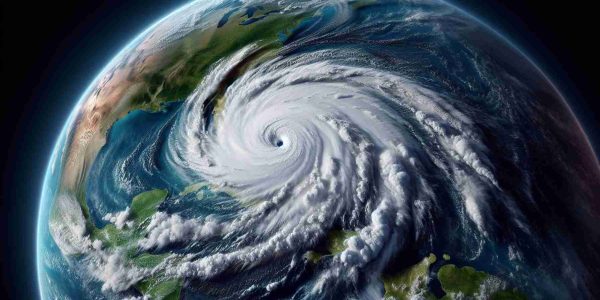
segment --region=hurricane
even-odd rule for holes
[[[48,269],[66,268],[74,276],[61,285],[53,272],[47,271],[48,295],[81,296],[79,289],[90,289],[89,298],[190,299],[202,298],[381,299],[470,299],[508,297],[513,299],[591,297],[597,292],[599,235],[593,221],[598,219],[599,164],[563,97],[534,63],[500,35],[461,9],[440,1],[369,1],[255,2],[190,3],[153,26],[118,56],[74,113],[70,131],[63,133],[63,146],[51,164],[64,169],[54,175],[45,239],[54,243],[41,253]]]
[[[440,206],[427,177],[444,178],[448,193],[460,194],[464,199],[464,211],[482,235],[486,234],[486,225],[494,223],[486,194],[503,195],[493,175],[493,166],[470,118],[460,112],[439,95],[394,73],[376,66],[363,67],[368,56],[362,53],[321,51],[307,55],[299,55],[266,64],[243,76],[227,90],[221,114],[212,123],[202,118],[208,94],[221,78],[210,78],[186,102],[170,147],[177,166],[206,178],[212,184],[232,190],[243,203],[254,203],[233,222],[240,232],[254,231],[259,238],[266,240],[252,249],[249,262],[314,243],[334,226],[361,228],[360,235],[348,240],[349,248],[339,255],[340,266],[360,267],[385,254],[386,246],[394,248],[405,238],[431,234],[430,220]],[[527,230],[525,226],[519,227],[519,212],[510,206],[510,201],[503,201],[501,209],[508,210],[518,230]],[[413,133],[421,131],[427,138],[427,144]],[[226,65],[235,66],[236,61],[224,61]]]

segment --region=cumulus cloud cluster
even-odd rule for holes
[[[132,264],[126,259],[125,254],[121,251],[110,252],[97,250],[90,253],[87,259],[89,275],[91,274],[102,282],[102,290],[106,292],[121,292],[125,291],[142,279],[152,274],[151,270],[138,267]]]
[[[196,219],[191,219],[185,220],[177,214],[171,215],[161,212],[159,212],[153,215],[147,228],[148,233],[146,237],[139,241],[139,247],[145,250],[156,248],[160,249],[166,246],[174,243],[198,240],[211,237],[222,234],[225,228],[214,216],[208,216],[202,220]]]
[[[117,228],[118,229],[123,229],[127,227],[131,228],[133,225],[133,221],[128,220],[130,215],[130,209],[128,206],[125,210],[113,213],[109,213],[104,216],[103,219],[104,220],[114,224]]]

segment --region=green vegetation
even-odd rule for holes
[[[467,266],[460,268],[452,264],[448,264],[441,267],[438,273],[438,278],[444,291],[448,293],[461,293],[466,296],[474,296],[479,290],[481,285],[489,276],[488,274],[474,269],[473,267]]]
[[[326,247],[326,253],[320,253],[316,251],[307,251],[303,256],[309,261],[316,264],[322,257],[330,255],[334,255],[338,254],[342,252],[346,249],[345,240],[349,238],[357,235],[358,233],[354,231],[342,230],[331,230],[328,235]]]
[[[212,28],[189,34],[173,49],[167,55],[165,59],[166,63],[156,70],[143,76],[143,88],[132,98],[134,106],[154,111],[160,108],[161,103],[184,99],[196,88],[211,66],[220,59],[229,55],[246,46],[255,43],[265,54],[271,50],[280,48],[282,44],[279,38],[280,33],[288,33],[300,23],[308,14],[293,15],[279,14],[272,14],[259,21],[246,25],[238,24],[248,18],[243,16],[245,12],[238,12],[230,17],[228,22],[220,28]],[[260,12],[265,13],[277,7],[264,7]]]
[[[136,224],[140,224],[148,218],[152,216],[157,210],[159,205],[165,200],[168,193],[167,190],[161,189],[157,189],[145,192],[138,195],[133,198],[131,206],[130,217]]]
[[[357,232],[353,231],[339,230],[334,230],[329,233],[328,238],[328,243],[327,248],[330,254],[338,254],[342,252],[346,249],[346,245],[344,244],[345,240],[349,238],[357,235]]]
[[[137,284],[136,287],[141,293],[153,300],[175,300],[179,299],[180,294],[182,286],[182,279],[165,279],[158,277],[151,277]]]
[[[308,251],[304,254],[304,258],[315,264],[323,257],[323,256],[324,255],[314,251]]]
[[[91,227],[90,238],[93,240],[100,240],[105,248],[112,248],[126,246],[131,243],[135,244],[144,234],[138,227],[141,223],[154,214],[157,210],[159,204],[163,202],[167,195],[167,191],[165,190],[156,189],[139,194],[133,198],[131,206],[129,219],[134,222],[134,229],[126,229],[120,230],[113,224],[108,224],[102,228]]]
[[[164,273],[162,271],[157,275],[151,276],[136,284],[135,287],[138,291],[151,299],[179,299],[180,292],[183,284],[181,279],[164,277]],[[166,253],[160,254],[155,254],[144,253],[132,258],[132,263],[136,266],[144,268],[154,268],[163,262],[170,254]]]
[[[148,268],[153,268],[155,267],[164,261],[164,260],[170,255],[166,253],[162,254],[156,254],[142,253],[132,259],[132,263],[137,266],[139,267]]]
[[[130,214],[128,220],[133,222],[134,226],[124,228],[120,230],[113,224],[109,224],[101,228],[93,227],[90,234],[91,240],[101,240],[104,248],[113,249],[118,247],[126,250],[126,255],[130,260],[133,266],[144,268],[154,268],[164,261],[170,255],[167,253],[160,254],[138,253],[137,243],[146,233],[145,229],[140,226],[149,218],[156,213],[159,206],[166,198],[168,194],[167,190],[161,189],[155,189],[139,194],[133,198],[130,208]],[[182,283],[181,279],[175,279],[165,278],[163,274],[158,274],[144,280],[135,285],[135,288],[143,294],[153,299],[179,299]]]
[[[114,248],[126,245],[133,237],[134,239],[134,233],[130,231],[121,230],[117,229],[114,224],[108,224],[101,229],[95,228],[91,232],[90,236],[92,240],[98,240],[102,241],[103,247],[108,248]]]
[[[437,259],[434,254],[431,254],[420,262],[410,267],[395,275],[384,277],[383,280],[385,291],[384,299],[412,299],[413,296],[420,295],[428,299],[435,299],[435,296],[428,291],[427,283],[429,276],[428,277],[429,268]]]
[[[470,266],[458,267],[453,264],[445,264],[438,270],[437,277],[441,284],[442,290],[447,294],[441,298],[445,300],[456,299],[474,299],[482,296],[488,299],[497,300],[523,300],[527,299],[526,295],[514,288],[504,290],[490,291],[492,294],[478,295],[482,289],[482,285],[488,280],[492,279],[502,281],[502,279],[481,271],[479,271]],[[431,267],[436,261],[436,256],[431,254],[419,263],[409,267],[398,274],[384,276],[382,279],[385,290],[385,299],[411,299],[418,295],[422,299],[438,299],[428,288],[429,273]],[[451,256],[447,254],[443,254],[444,261],[448,261]]]

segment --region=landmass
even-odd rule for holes
[[[134,197],[131,203],[126,219],[129,224],[120,229],[115,224],[110,223],[101,228],[94,228],[89,237],[94,241],[101,241],[101,247],[108,250],[125,249],[126,253],[126,257],[134,266],[142,268],[151,269],[165,261],[170,255],[166,253],[160,254],[140,253],[138,247],[138,241],[144,237],[147,233],[144,225],[158,210],[159,205],[165,200],[168,194],[167,190],[161,189],[154,189],[140,194]],[[134,286],[141,294],[152,299],[179,299],[179,295],[183,284],[182,280],[178,278],[169,278],[160,273],[146,278],[139,282]]]
[[[394,275],[383,276],[382,280],[385,288],[385,299],[395,299],[399,300],[408,299],[412,299],[416,297],[423,299],[441,299],[445,300],[458,299],[487,299],[500,300],[511,299],[522,300],[527,299],[524,293],[515,288],[510,286],[506,281],[498,277],[476,269],[470,266],[458,267],[453,264],[445,264],[440,267],[436,274],[431,268],[436,261],[436,255],[431,254],[418,263],[405,269]],[[428,284],[429,281],[434,279],[432,275],[437,278],[445,295],[440,298],[430,291]],[[443,254],[444,263],[450,259],[450,255]]]
[[[436,272],[431,268],[438,260],[435,254],[431,253],[419,262],[396,273],[384,274],[381,279],[385,290],[384,298],[389,300],[422,299],[430,300],[437,299],[447,300],[456,299],[476,299],[485,298],[495,300],[506,300],[510,299],[521,300],[527,299],[524,293],[513,287],[499,277],[477,270],[470,266],[459,267],[448,262],[452,257],[446,253],[442,254],[442,265]],[[345,243],[347,239],[357,235],[357,231],[343,230],[331,230],[327,236],[326,251],[308,251],[303,255],[311,264],[317,264],[323,257],[338,254],[344,251],[347,247]],[[438,298],[430,289],[429,284],[430,280],[439,280],[444,296]]]
[[[358,234],[356,231],[344,230],[331,230],[328,235],[326,247],[325,250],[327,251],[320,252],[312,250],[307,251],[304,255],[305,258],[311,262],[316,264],[325,256],[335,255],[340,253],[344,251],[347,246],[344,244],[345,240]]]
[[[515,299],[513,300],[527,299],[525,294],[514,288],[506,288],[507,284],[500,278],[478,270],[470,266],[458,267],[453,264],[448,264],[441,267],[438,272],[437,276],[446,295],[441,299],[473,299],[483,297],[499,300],[502,299]],[[483,293],[487,285],[488,293]]]
[[[429,267],[436,262],[437,258],[434,254],[431,254],[418,263],[395,275],[387,276],[383,277],[385,292],[384,299],[396,299],[400,300],[407,299],[411,299],[418,295],[426,299],[437,299],[434,295],[429,292],[427,284],[429,277]]]

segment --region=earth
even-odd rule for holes
[[[600,166],[591,146],[563,97],[534,63],[506,39],[465,11],[442,1],[256,1],[198,1],[187,4],[143,31],[103,69],[78,102],[60,134],[46,172],[38,220],[37,259],[40,290],[43,299],[210,299],[214,298],[371,299],[588,299],[600,297]]]

